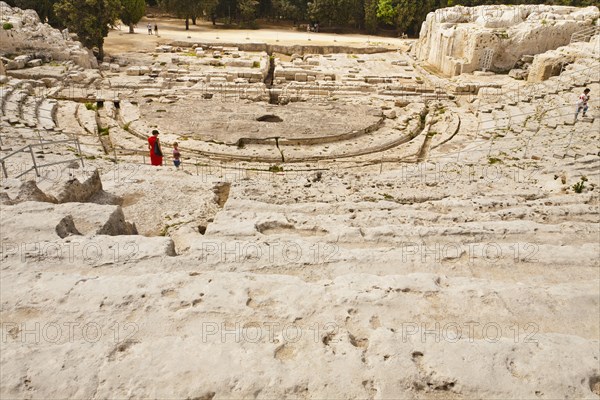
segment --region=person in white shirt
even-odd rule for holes
[[[588,110],[588,103],[590,96],[589,97],[590,89],[588,88],[587,87],[579,97],[577,104],[576,114],[575,115],[575,119],[577,119],[579,112],[583,110],[583,117],[586,117],[586,114]]]

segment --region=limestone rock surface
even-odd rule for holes
[[[542,5],[523,5],[513,6],[492,5],[488,6],[467,7],[459,6],[437,10],[429,14],[422,26],[416,49],[417,58],[433,66],[449,77],[478,70],[485,66],[485,54],[488,50],[492,55],[487,69],[499,72],[508,72],[522,56],[539,54],[568,44],[573,34],[591,26],[600,17],[600,11],[594,6],[583,8]]]

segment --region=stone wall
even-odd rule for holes
[[[486,49],[494,50],[490,70],[496,72],[506,72],[513,68],[516,62],[524,55],[535,55],[569,44],[572,34],[590,26],[600,15],[598,8],[593,6],[585,8],[541,5],[528,5],[510,6],[499,5],[493,6],[465,7],[459,6],[437,10],[429,14],[421,29],[420,38],[415,49],[417,58],[431,65],[447,76],[454,76],[480,70],[483,56]]]
[[[40,58],[48,60],[65,61],[71,60],[83,68],[97,68],[97,62],[91,51],[87,49],[79,42],[64,37],[60,31],[47,24],[41,22],[35,11],[31,10],[22,10],[18,8],[9,6],[4,2],[0,1],[0,23],[12,23],[12,29],[0,29],[0,55],[31,55],[35,58]]]
[[[298,54],[337,54],[341,53],[348,54],[373,54],[390,52],[398,50],[394,47],[370,46],[321,45],[273,45],[261,42],[245,43],[209,42],[187,41],[173,41],[168,44],[174,47],[189,47],[195,44],[204,48],[212,48],[216,46],[221,47],[237,47],[240,51],[253,52],[258,52],[277,53],[289,55]]]

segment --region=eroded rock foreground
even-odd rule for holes
[[[32,14],[0,4],[1,14],[22,30],[1,32],[0,90],[2,179],[1,204],[1,398],[187,398],[191,399],[274,398],[466,399],[477,398],[596,398],[600,395],[599,342],[599,154],[600,37],[593,21],[599,17],[598,8],[526,7],[453,8],[438,11],[427,18],[420,41],[407,40],[398,48],[381,44],[359,47],[311,46],[193,43],[170,40],[168,29],[154,52],[111,54],[97,69],[87,49],[41,23]],[[510,57],[492,59],[484,74],[477,51],[447,50],[448,42],[480,43],[487,36],[497,55],[511,45]],[[163,167],[149,167],[145,137],[158,128],[166,157]],[[590,111],[574,120],[575,102],[585,86],[591,89]],[[169,156],[172,142],[179,141],[184,164],[176,171]],[[48,52],[29,37],[41,32],[48,37]],[[553,39],[533,48],[535,30]],[[432,31],[445,39],[432,42]]]

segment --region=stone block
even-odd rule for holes
[[[156,47],[155,51],[158,52],[167,53],[172,51],[173,49],[173,47],[169,45],[162,45],[157,47]]]
[[[397,114],[395,110],[385,110],[383,114],[384,114],[385,117],[389,119],[393,119],[397,118]]]
[[[85,80],[86,76],[85,74],[77,71],[78,72],[72,72],[68,74],[68,77],[73,81],[77,82],[81,82]]]
[[[127,68],[126,73],[127,75],[132,76],[139,76],[140,74],[140,67],[136,66],[132,66],[132,67]]]
[[[42,65],[43,63],[44,62],[40,59],[35,59],[28,61],[26,64],[27,67],[37,67]]]
[[[531,64],[533,61],[534,60],[534,56],[532,55],[524,55],[521,57],[521,61],[525,62],[523,63],[527,63]]]
[[[294,81],[295,80],[299,82],[306,82],[307,80],[307,74],[305,73],[296,73],[294,77]]]
[[[6,65],[6,69],[9,70],[14,70],[21,69],[25,68],[26,62],[26,61],[14,59],[15,60],[9,60]]]

